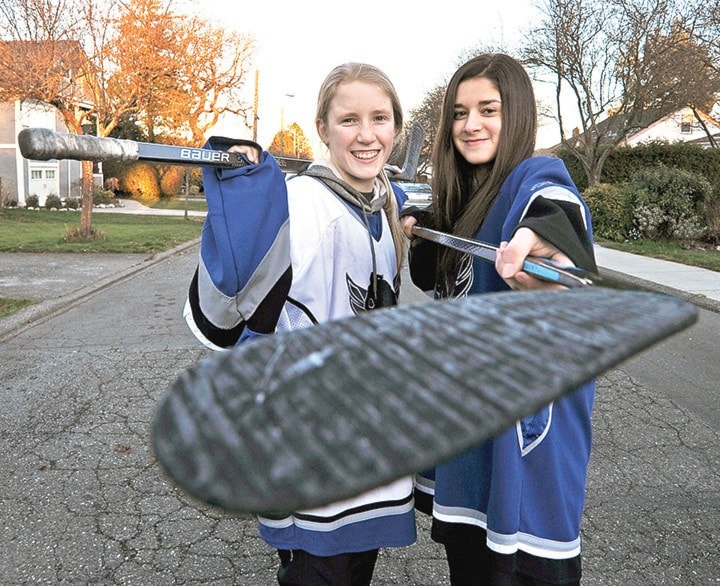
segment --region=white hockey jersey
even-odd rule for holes
[[[208,210],[198,266],[190,288],[184,317],[194,334],[209,347],[221,349],[275,332],[287,331],[350,316],[376,307],[397,303],[400,281],[394,244],[382,204],[385,197],[397,197],[401,208],[403,193],[378,179],[373,199],[361,208],[336,193],[343,190],[337,177],[329,181],[309,175],[320,167],[320,175],[327,175],[331,166],[314,164],[307,175],[295,176],[286,182],[273,158],[264,152],[259,164],[233,170],[203,169]],[[322,556],[412,544],[416,539],[412,479],[407,477],[348,500],[281,518],[258,517],[262,539],[277,549],[300,549]]]

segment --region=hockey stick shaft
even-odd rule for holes
[[[58,132],[43,128],[29,128],[21,131],[18,136],[18,143],[23,157],[35,160],[70,159],[84,161],[107,162],[127,162],[144,161],[182,165],[196,165],[226,168],[237,168],[247,164],[246,160],[238,153],[219,150],[149,143],[108,137],[99,137]],[[411,131],[404,164],[399,174],[388,170],[388,175],[391,180],[413,180],[416,174],[424,135],[423,127],[416,121]],[[309,160],[285,157],[275,157],[284,173],[300,173],[312,162]]]
[[[18,136],[18,143],[22,154],[25,158],[37,160],[66,159],[85,161],[124,162],[145,161],[183,165],[198,165],[229,168],[236,168],[248,164],[239,153],[217,150],[139,142],[129,140],[62,133],[42,128],[29,128],[21,131]]]
[[[614,277],[605,273],[591,272],[575,266],[565,266],[559,265],[550,259],[539,257],[527,257],[524,262],[522,270],[535,277],[546,282],[559,284],[570,288],[596,286],[620,290],[653,292],[653,290],[628,280]],[[418,226],[413,226],[413,234],[417,236],[494,263],[498,248],[490,244],[449,234]]]
[[[524,262],[523,267],[524,271],[543,281],[559,284],[571,288],[588,286],[594,284],[589,273],[575,267],[565,267],[558,265],[549,259],[537,257],[528,257]],[[494,264],[498,248],[486,243],[456,236],[422,227],[414,226],[413,233],[417,236],[443,245],[453,249],[473,255]]]

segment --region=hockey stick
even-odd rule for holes
[[[87,161],[109,161],[124,162],[145,161],[183,165],[202,165],[218,167],[235,168],[246,165],[247,161],[238,153],[200,148],[186,147],[140,142],[124,139],[106,138],[57,132],[42,128],[27,128],[18,133],[18,142],[21,153],[25,158],[37,160],[68,159]]]
[[[198,165],[225,168],[236,168],[246,165],[247,161],[238,153],[218,150],[158,144],[106,137],[105,138],[67,133],[62,133],[43,128],[27,128],[18,133],[18,144],[23,157],[35,160],[70,159],[84,161],[108,161],[125,162],[144,161],[182,165]],[[398,174],[389,167],[385,168],[391,180],[412,180],[416,172],[423,140],[424,132],[419,123],[415,123],[411,131],[404,165]],[[279,165],[284,172],[299,172],[307,168],[311,161],[285,157],[276,157]]]
[[[697,318],[697,307],[672,296],[589,287],[569,290],[500,293],[375,310],[359,316],[265,337],[205,360],[181,374],[160,399],[152,426],[153,448],[163,468],[180,487],[197,498],[232,511],[269,513],[294,511],[341,500],[421,470],[425,470],[490,437],[639,352],[693,324]]]
[[[626,279],[618,279],[603,273],[593,272],[577,267],[560,265],[547,258],[528,256],[523,264],[523,271],[543,281],[563,285],[569,288],[592,286],[606,287],[613,289],[653,292],[654,291],[630,282]],[[493,245],[483,242],[457,236],[418,226],[413,226],[413,234],[423,238],[494,263],[498,248]]]
[[[546,258],[536,257],[527,257],[523,264],[523,270],[537,278],[547,282],[560,284],[570,288],[590,286],[594,284],[593,278],[595,275],[573,266],[561,266]],[[412,230],[414,235],[472,255],[494,263],[498,247],[482,242],[449,234],[415,225]]]

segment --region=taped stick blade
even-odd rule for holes
[[[413,122],[408,140],[405,159],[402,170],[398,173],[394,173],[388,172],[389,179],[393,181],[414,181],[417,174],[419,160],[423,145],[424,135],[424,130],[422,126],[419,122]]]
[[[184,372],[160,399],[153,426],[154,450],[161,464],[177,485],[199,499],[235,512],[291,512],[345,499],[414,472],[424,470],[508,428],[515,421],[530,414],[641,351],[693,324],[698,308],[673,296],[585,287],[573,290],[502,293],[383,309],[289,333],[270,336],[206,360]]]

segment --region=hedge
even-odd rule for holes
[[[708,149],[694,144],[684,143],[650,143],[633,147],[620,147],[609,155],[603,167],[601,178],[601,183],[614,184],[628,181],[638,169],[663,165],[680,168],[704,176],[712,185],[715,192],[720,193],[720,149]],[[564,160],[573,179],[581,192],[587,188],[587,179],[580,163],[568,150],[561,150],[557,156]]]

